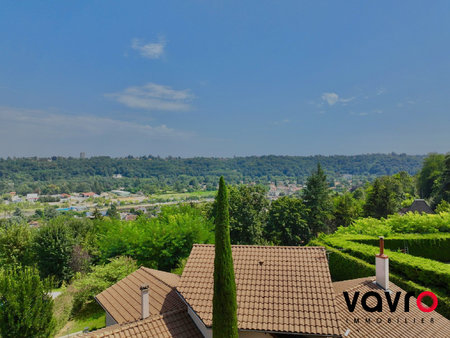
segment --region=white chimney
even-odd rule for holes
[[[141,293],[141,311],[142,319],[149,317],[149,293],[148,295],[149,290],[149,286],[147,285],[143,285],[140,287]]]
[[[389,261],[388,256],[384,254],[384,237],[380,235],[380,253],[375,256],[376,257],[375,261],[376,267],[376,283],[385,290],[389,290]]]

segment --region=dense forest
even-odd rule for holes
[[[37,191],[45,194],[88,191],[100,192],[116,188],[120,186],[134,192],[140,191],[151,193],[170,187],[176,191],[190,187],[195,189],[202,185],[205,189],[215,190],[218,178],[223,175],[230,184],[255,182],[262,184],[287,179],[303,184],[319,162],[330,179],[346,174],[360,176],[372,179],[377,176],[390,175],[402,171],[412,174],[419,172],[425,155],[390,154],[372,154],[349,156],[273,156],[275,155],[226,158],[176,158],[172,157],[164,158],[151,156],[116,158],[104,157],[93,157],[85,159],[57,157],[47,158],[36,158],[0,159],[0,194],[13,190],[22,193]],[[121,174],[122,179],[114,179],[113,176]]]

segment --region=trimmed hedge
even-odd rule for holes
[[[408,234],[400,236],[390,236],[384,239],[385,248],[394,251],[400,251],[407,248],[407,253],[411,255],[426,258],[443,262],[450,262],[450,234],[446,233],[440,234]],[[376,238],[364,236],[353,236],[348,239],[354,242],[375,246],[379,246],[379,241],[378,237]]]
[[[351,234],[355,235],[360,234],[377,236],[381,235],[386,236],[393,234],[419,233],[423,234],[432,233],[450,233],[450,212],[443,212],[445,213],[433,214],[408,213],[405,215],[391,215],[386,218],[377,219],[368,217],[355,220],[349,227],[339,227],[336,233],[340,235],[345,234]]]
[[[450,265],[429,259],[391,251],[386,249],[385,252],[390,258],[389,264],[392,271],[401,276],[410,280],[419,282],[425,286],[432,287],[443,288],[448,295],[448,287],[450,284]],[[374,257],[379,251],[378,247],[365,244],[356,243],[345,238],[333,236],[321,236],[320,241],[333,247],[343,249],[348,253],[369,263],[374,264]]]
[[[330,246],[317,239],[318,240],[313,240],[307,245],[321,246],[325,247],[329,255],[329,263],[330,273],[333,281],[339,281],[374,276],[375,274],[375,264],[370,264],[363,260],[352,256],[340,250]],[[427,291],[431,291],[437,296],[439,305],[436,311],[450,320],[450,297],[444,294],[443,290],[439,288],[433,288],[425,287],[414,282],[408,281],[393,273],[390,273],[389,280],[407,292],[414,292],[416,298],[421,292]],[[423,301],[427,303],[428,298]]]

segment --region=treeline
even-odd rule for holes
[[[419,170],[425,156],[417,155],[393,154],[373,154],[349,156],[262,156],[223,158],[177,158],[173,157],[163,158],[151,156],[134,157],[130,156],[125,158],[95,157],[84,159],[58,157],[46,158],[38,158],[0,159],[0,193],[15,191],[22,194],[34,191],[44,194],[49,194],[91,191],[100,192],[122,187],[133,192],[138,191],[153,193],[169,187],[177,191],[184,189],[195,189],[201,187],[215,191],[219,177],[223,176],[229,184],[256,182],[262,184],[275,181],[288,179],[302,184],[317,164],[321,163],[325,172],[332,178],[345,174],[369,177],[388,175],[401,171],[414,175]],[[122,175],[121,179],[114,179],[113,175]]]

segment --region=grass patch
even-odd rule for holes
[[[77,332],[82,331],[87,327],[90,331],[99,329],[105,327],[106,323],[105,312],[97,303],[92,303],[87,306],[80,312],[71,319],[58,334],[57,336],[61,336]]]

